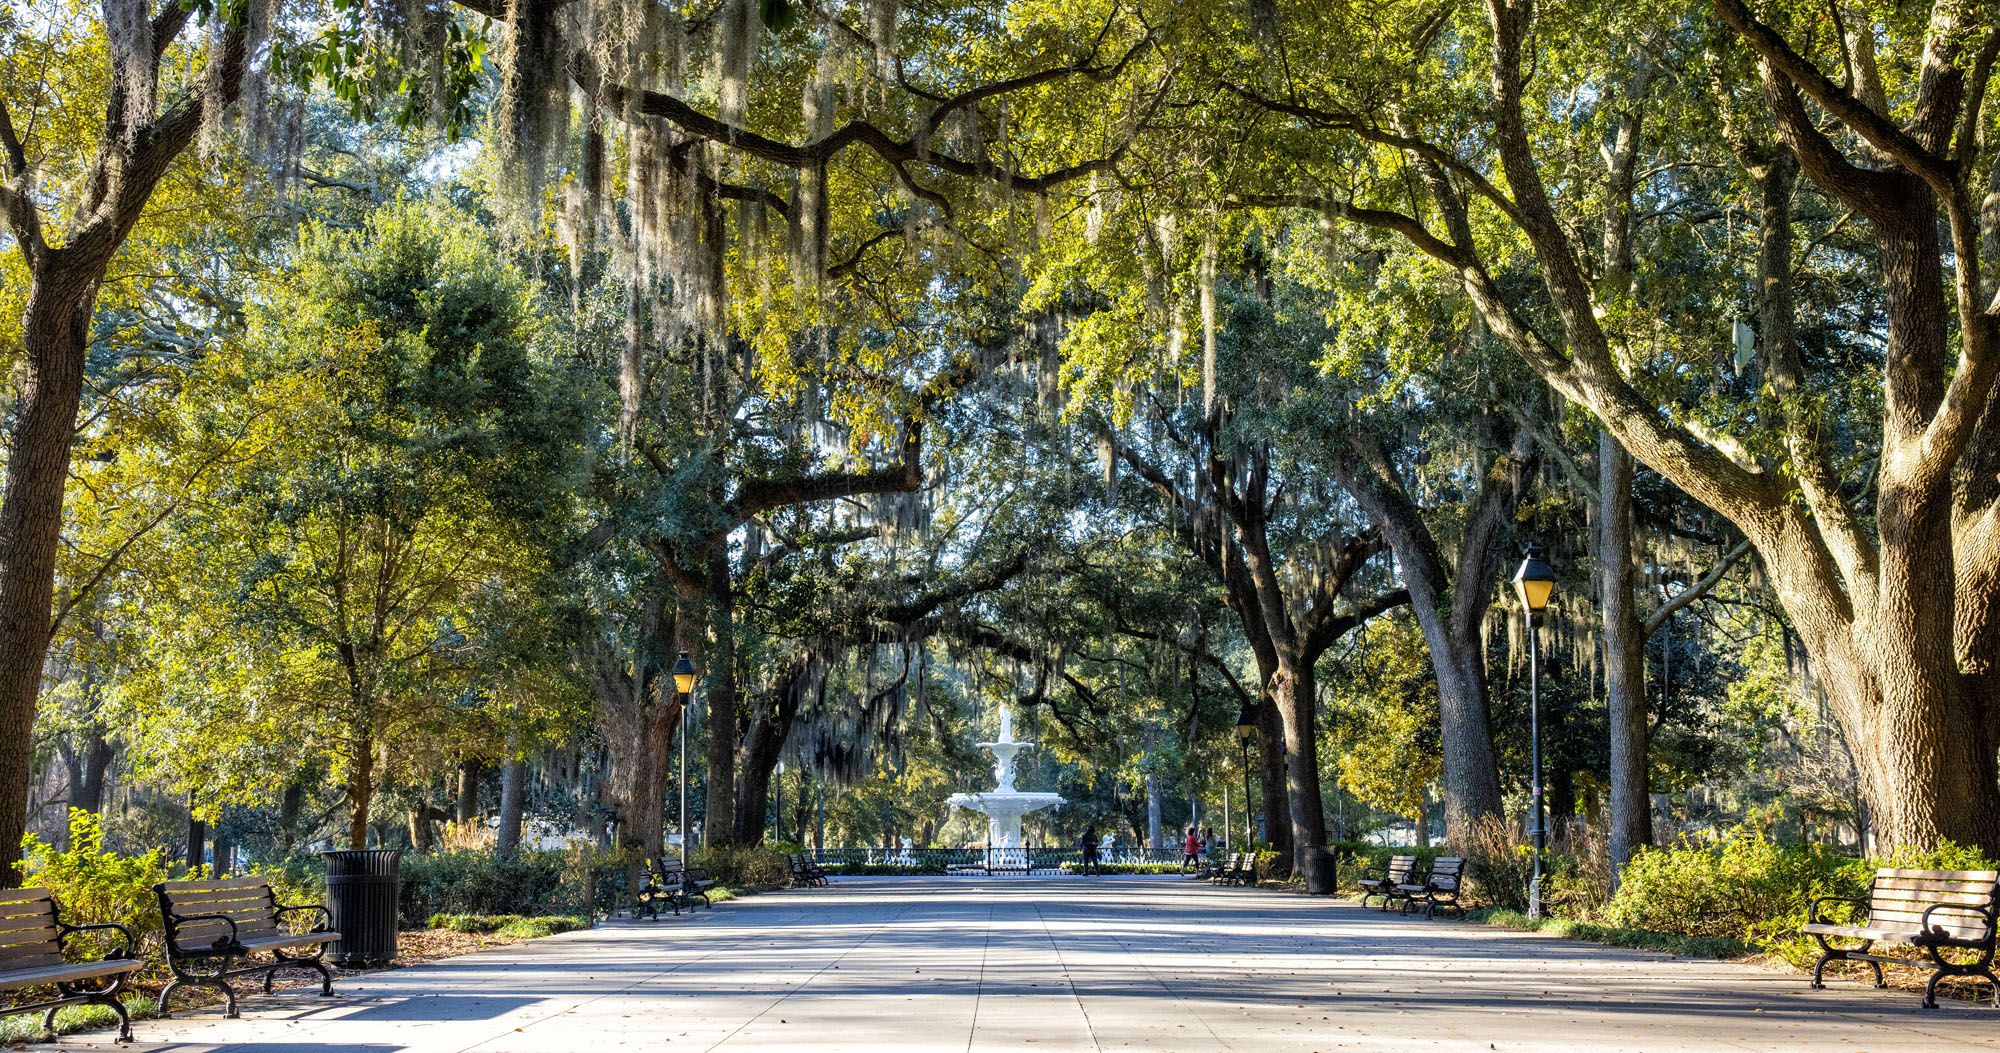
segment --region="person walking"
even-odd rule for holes
[[[1099,837],[1094,826],[1090,826],[1082,836],[1079,843],[1081,851],[1081,871],[1085,874],[1095,874],[1099,860]]]
[[[1194,870],[1199,865],[1202,843],[1196,827],[1192,826],[1187,828],[1184,845],[1183,872]]]

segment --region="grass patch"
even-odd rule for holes
[[[507,920],[493,931],[494,935],[506,938],[529,939],[551,936],[559,933],[580,930],[590,927],[587,919],[575,916],[517,916]]]
[[[1758,949],[1745,941],[1721,937],[1687,936],[1554,918],[1532,919],[1523,913],[1502,908],[1489,908],[1470,912],[1469,919],[1482,924],[1519,930],[1540,932],[1609,945],[1669,954],[1681,957],[1726,960],[1746,957],[1756,954]]]
[[[59,1035],[116,1026],[117,1018],[110,1008],[99,1005],[77,1005],[61,1008],[56,1014],[53,1033]],[[0,1019],[0,1043],[22,1043],[32,1041],[46,1034],[41,1027],[41,1011],[10,1016]],[[149,1019],[154,1015],[152,999],[140,992],[125,992],[120,998],[133,1020]]]
[[[537,938],[590,927],[588,919],[578,916],[560,915],[540,916],[469,914],[434,914],[428,920],[428,926],[465,934],[494,935],[506,938]]]

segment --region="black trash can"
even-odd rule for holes
[[[1313,895],[1331,895],[1337,890],[1336,857],[1334,850],[1323,848],[1306,854],[1307,871],[1304,876],[1307,893]]]
[[[342,935],[330,948],[329,956],[336,964],[346,967],[386,964],[396,956],[399,914],[399,866],[401,850],[352,850],[322,852],[326,865],[327,906],[331,914],[331,928]]]

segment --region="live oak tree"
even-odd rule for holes
[[[1625,450],[1744,531],[1801,638],[1861,765],[1874,831],[1885,844],[2000,843],[1989,668],[1996,609],[1993,442],[1994,339],[2000,316],[1990,277],[1996,216],[1975,204],[1994,171],[1986,98],[2000,33],[1978,4],[1943,3],[1893,11],[1841,9],[1842,29],[1824,33],[1823,10],[1776,4],[1760,14],[1738,1],[1587,13],[1553,24],[1530,3],[1496,0],[1361,22],[1333,10],[1287,10],[1279,69],[1334,73],[1286,82],[1220,72],[1218,88],[1272,116],[1277,137],[1260,150],[1295,160],[1268,166],[1246,190],[1392,233],[1452,275],[1490,330],[1566,398],[1591,411]],[[1831,427],[1822,398],[1841,367],[1798,339],[1799,311],[1786,281],[1811,251],[1789,206],[1803,198],[1851,211],[1871,234],[1866,267],[1880,291],[1880,424]],[[1705,347],[1728,340],[1697,288],[1679,281],[1685,256],[1647,257],[1628,284],[1600,238],[1606,200],[1665,229],[1710,221],[1676,203],[1687,194],[1756,218],[1768,284],[1742,292],[1757,386],[1734,385]],[[1691,173],[1712,164],[1797,165],[1797,191],[1745,202]],[[1614,154],[1622,133],[1637,136],[1635,177],[1608,177],[1595,146]],[[1748,260],[1726,257],[1710,265],[1709,289],[1736,290]],[[1531,264],[1532,285],[1500,280],[1514,260]],[[1843,466],[1866,461],[1874,471],[1862,486],[1843,478]],[[1692,369],[1686,391],[1666,382],[1676,368]],[[1397,23],[1421,27],[1407,36],[1381,32]],[[1672,72],[1639,88],[1642,71]]]

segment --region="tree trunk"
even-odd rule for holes
[[[1253,752],[1258,768],[1258,810],[1251,820],[1262,819],[1266,845],[1289,865],[1293,852],[1293,830],[1287,787],[1288,758],[1286,754],[1283,721],[1267,681],[1264,700],[1257,708],[1258,732],[1256,748]],[[1258,841],[1258,831],[1254,826],[1245,831],[1246,844]]]
[[[228,877],[234,870],[235,845],[218,830],[212,837],[214,867],[213,877]]]
[[[1309,858],[1324,850],[1325,840],[1323,805],[1320,793],[1319,767],[1315,729],[1316,681],[1313,666],[1286,656],[1271,684],[1272,703],[1280,717],[1287,764],[1286,781],[1293,873],[1310,875],[1319,873]]]
[[[457,774],[455,821],[461,824],[471,823],[479,814],[479,792],[482,766],[479,761],[469,759],[461,762]]]
[[[1644,631],[1635,608],[1632,489],[1633,460],[1608,432],[1600,431],[1598,441],[1599,496],[1597,557],[1610,741],[1610,813],[1608,835],[1612,890],[1616,890],[1623,868],[1638,848],[1652,843],[1648,750],[1649,712],[1645,692]]]
[[[19,379],[5,473],[5,496],[0,501],[0,741],[8,744],[0,750],[0,886],[18,886],[20,847],[26,824],[35,714],[50,639],[55,562],[86,357],[87,337],[101,266],[81,275],[51,264],[37,269],[31,280],[23,323],[25,357],[17,366]]]
[[[281,796],[279,807],[279,833],[281,845],[287,849],[294,847],[298,841],[297,830],[299,819],[303,806],[303,786],[299,781],[294,780],[286,784]]]
[[[190,795],[188,824],[185,846],[185,857],[188,868],[196,868],[202,866],[205,861],[206,825],[194,811],[194,799]]]
[[[116,751],[106,739],[101,728],[93,727],[83,732],[83,741],[80,747],[67,741],[58,744],[69,779],[70,792],[69,799],[70,806],[94,813],[102,811],[107,771]]]
[[[345,788],[349,808],[348,845],[349,850],[362,850],[368,848],[368,834],[374,786],[374,758],[372,736],[366,729],[350,729],[354,738],[349,747],[349,770]]]
[[[1160,796],[1158,790],[1157,773],[1149,771],[1145,775],[1146,810],[1147,818],[1147,846],[1156,851],[1164,847]]]
[[[710,557],[709,578],[710,628],[704,660],[707,666],[704,677],[707,700],[707,760],[703,823],[703,843],[723,847],[736,843],[735,817],[738,704],[735,662],[734,589],[726,550]]]
[[[435,850],[435,839],[430,817],[431,812],[427,806],[420,804],[409,808],[407,815],[407,824],[413,852],[417,854],[427,854]]]
[[[755,845],[764,841],[772,784],[772,775],[795,720],[802,699],[800,687],[809,668],[804,661],[789,666],[770,692],[759,695],[753,703],[753,712],[737,752],[740,771],[735,812],[735,842],[744,845]]]
[[[496,852],[503,857],[512,855],[518,847],[521,838],[526,790],[527,766],[525,760],[511,756],[503,761],[498,829],[496,833]]]

